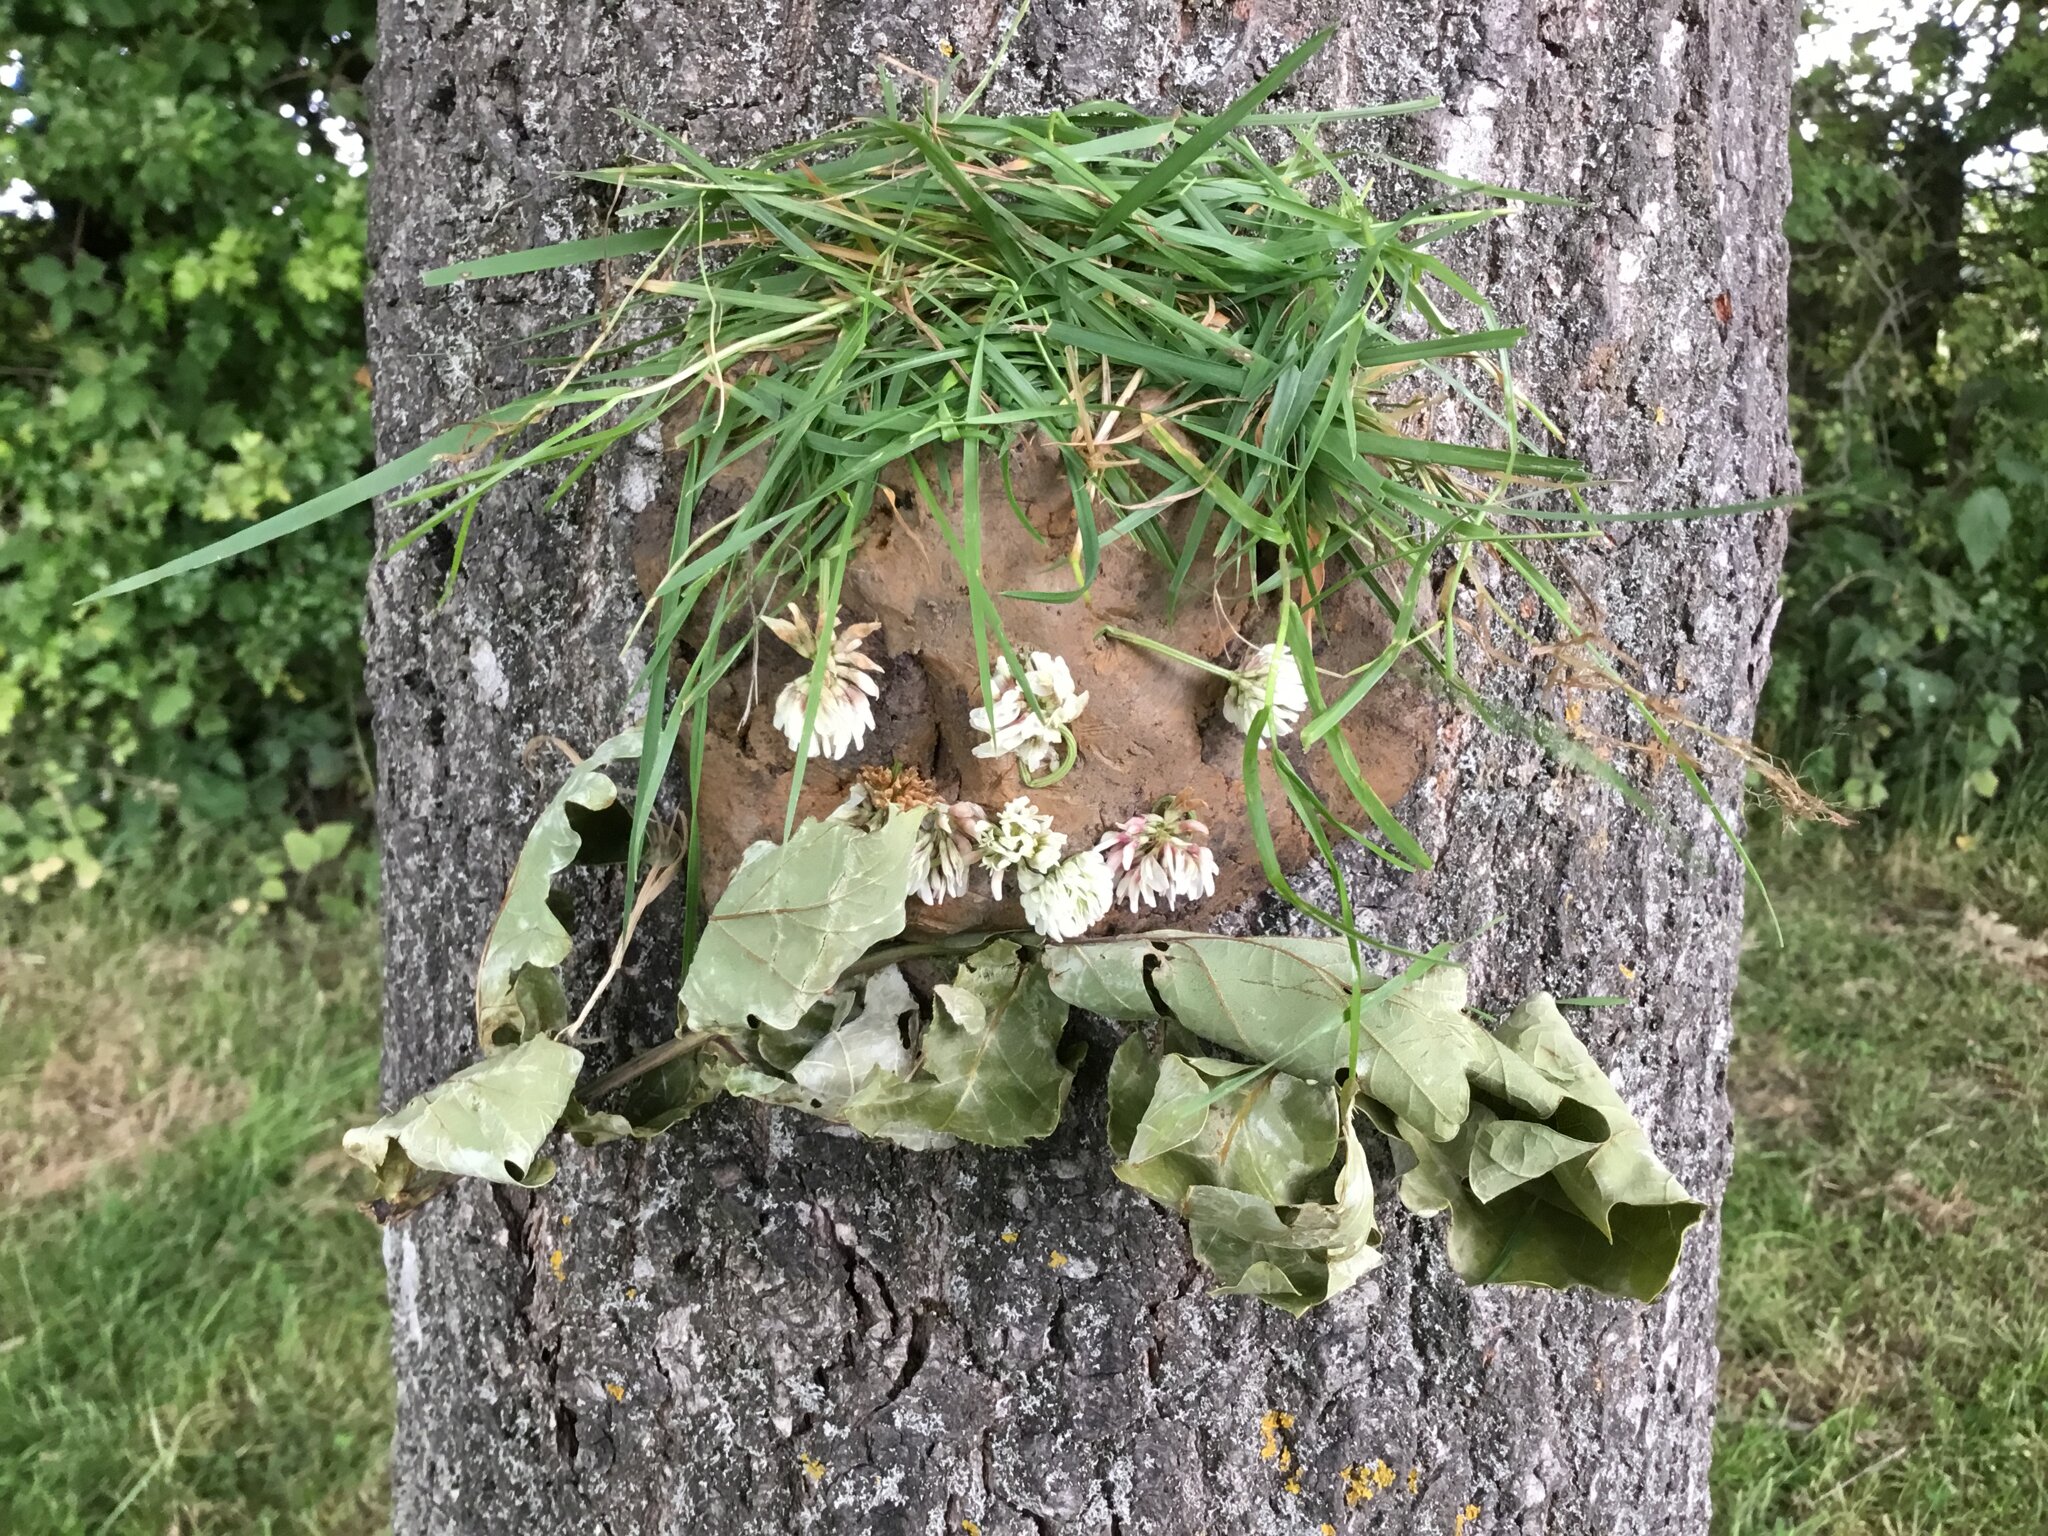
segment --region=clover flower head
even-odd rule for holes
[[[1015,754],[1026,773],[1045,773],[1060,761],[1063,751],[1063,728],[1080,715],[1090,699],[1086,691],[1077,691],[1065,659],[1043,651],[1032,651],[1021,683],[1012,673],[1007,655],[997,657],[991,675],[994,697],[993,710],[979,705],[969,711],[969,725],[989,738],[973,748],[974,755],[989,759]],[[1038,712],[1033,709],[1031,699],[1037,700]]]
[[[1290,733],[1310,701],[1296,661],[1289,650],[1274,643],[1256,648],[1233,676],[1221,705],[1225,719],[1240,731],[1249,734],[1257,714],[1271,703],[1268,725],[1260,747],[1271,747],[1280,737]]]
[[[861,768],[844,801],[829,815],[828,820],[849,823],[862,830],[875,830],[886,824],[892,810],[923,812],[945,802],[928,778],[914,767],[869,765]]]
[[[877,621],[842,625],[835,621],[831,627],[831,647],[816,708],[807,756],[838,759],[863,745],[866,735],[876,725],[871,702],[880,695],[873,675],[882,672],[882,665],[862,652],[862,642],[881,627]],[[808,672],[786,684],[777,697],[771,721],[795,751],[802,739],[803,722],[810,699],[811,676]],[[765,615],[761,623],[808,661],[816,658],[824,625],[822,612],[818,629],[792,602],[786,619]]]
[[[1112,877],[1108,863],[1094,849],[1082,849],[1042,873],[1026,869],[1019,875],[1020,897],[1030,927],[1048,939],[1057,942],[1077,937],[1098,922],[1112,906]]]
[[[1161,802],[1155,810],[1131,816],[1103,836],[1096,846],[1115,877],[1115,898],[1137,913],[1141,902],[1149,909],[1163,899],[1168,910],[1174,910],[1182,899],[1197,901],[1214,894],[1218,869],[1205,824],[1196,819],[1178,795]]]
[[[1055,866],[1067,842],[1065,834],[1053,830],[1051,816],[1038,811],[1027,796],[1015,797],[992,817],[986,820],[976,840],[982,862],[989,872],[992,895],[1001,900],[1005,872],[1014,869],[1023,874],[1041,874]]]
[[[981,807],[971,801],[934,805],[920,829],[913,856],[913,891],[924,905],[935,906],[966,892],[971,868],[981,860],[978,837],[988,821]]]

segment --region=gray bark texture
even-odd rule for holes
[[[564,1150],[558,1182],[533,1195],[465,1185],[388,1233],[399,1406],[394,1471],[397,1533],[931,1533],[1704,1532],[1715,1381],[1715,1227],[1695,1231],[1672,1289],[1655,1305],[1459,1284],[1432,1225],[1404,1215],[1379,1164],[1387,1262],[1367,1283],[1303,1320],[1205,1291],[1179,1223],[1112,1179],[1102,1125],[1103,1029],[1063,1130],[1043,1147],[914,1155],[834,1135],[792,1114],[724,1103],[654,1144]],[[1441,95],[1444,107],[1398,128],[1400,149],[1455,172],[1568,197],[1468,237],[1453,257],[1532,336],[1518,351],[1523,381],[1622,506],[1678,507],[1784,494],[1794,482],[1785,424],[1786,128],[1795,8],[1784,0],[1390,0],[1332,8],[1315,0],[1039,0],[999,80],[998,104],[1029,109],[1095,97],[1218,106],[1324,21],[1341,29],[1293,97],[1317,105]],[[683,131],[714,156],[759,149],[862,111],[881,55],[928,67],[949,42],[978,70],[1009,10],[992,0],[384,0],[375,86],[372,344],[379,446],[388,455],[529,384],[523,338],[597,300],[589,272],[426,290],[423,268],[601,229],[605,190],[569,177],[644,147],[617,108]],[[471,970],[520,839],[556,770],[521,754],[543,732],[586,745],[616,729],[630,708],[631,522],[661,481],[651,444],[621,455],[551,510],[528,484],[486,506],[451,602],[435,606],[449,545],[435,538],[374,572],[369,627],[384,836],[388,1094],[395,1102],[471,1058]],[[1441,862],[1421,879],[1361,871],[1366,925],[1413,945],[1466,936],[1477,1001],[1498,1008],[1537,988],[1628,999],[1575,1017],[1670,1164],[1698,1197],[1717,1202],[1731,1154],[1723,1081],[1743,890],[1737,858],[1669,766],[1618,756],[1671,820],[1663,831],[1583,773],[1448,711],[1404,814]],[[1783,522],[1767,514],[1626,527],[1553,556],[1649,687],[1715,729],[1746,736],[1767,656]],[[601,1022],[608,1038],[653,1040],[673,1027],[673,967],[656,931]],[[1497,696],[1548,717],[1566,713],[1568,652],[1486,678]],[[1626,729],[1612,699],[1590,698],[1576,727]],[[619,893],[595,880],[581,891],[600,931]],[[1710,777],[1732,811],[1741,773],[1717,753]],[[378,531],[394,536],[413,514],[386,507]]]

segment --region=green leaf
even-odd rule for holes
[[[146,715],[150,725],[160,729],[174,724],[185,717],[195,704],[195,696],[191,688],[181,683],[172,683],[158,690],[151,696],[146,709]]]
[[[566,1015],[566,999],[554,971],[570,956],[574,939],[549,904],[555,877],[577,861],[584,835],[570,817],[571,806],[590,813],[608,811],[618,803],[619,787],[604,770],[609,765],[638,756],[642,733],[634,728],[610,738],[574,767],[537,817],[521,849],[479,963],[475,989],[475,1009],[480,1041],[488,1048],[507,1036],[524,1037],[544,1028],[557,1028],[556,1011]]]
[[[353,834],[352,824],[345,822],[322,823],[310,833],[294,828],[283,833],[282,843],[288,864],[295,873],[303,874],[336,857],[345,850]]]
[[[604,236],[569,241],[460,262],[425,272],[420,279],[425,286],[444,286],[459,282],[524,274],[599,261],[620,256],[660,251],[680,238],[677,230],[656,227],[624,231]]]
[[[133,592],[168,578],[201,569],[302,530],[369,501],[432,469],[442,458],[459,453],[484,438],[484,431],[474,422],[456,426],[401,456],[351,481],[196,550],[96,590],[78,601],[87,602]]]
[[[1155,1056],[1141,1036],[1126,1038],[1112,1063],[1110,1083],[1110,1142],[1119,1159],[1117,1177],[1175,1210],[1183,1209],[1189,1190],[1200,1184],[1223,1184],[1275,1203],[1293,1203],[1307,1197],[1316,1176],[1328,1167],[1338,1147],[1336,1093],[1282,1073],[1249,1071],[1241,1064],[1171,1053]]]
[[[1956,515],[1956,532],[1973,570],[1982,572],[2005,546],[2013,516],[2004,490],[1987,484],[1974,490],[1963,502]]]
[[[623,1139],[648,1140],[665,1132],[726,1091],[727,1059],[713,1051],[698,1050],[670,1061],[638,1077],[609,1097],[610,1109],[594,1111],[572,1097],[562,1120],[563,1127],[582,1146],[592,1146]]]
[[[1222,1292],[1258,1296],[1297,1315],[1349,1286],[1380,1261],[1370,1176],[1349,1121],[1350,1097],[1278,1072],[1247,1070],[1238,1064],[1168,1052],[1155,1057],[1145,1040],[1133,1034],[1121,1046],[1111,1067],[1109,1133],[1120,1179],[1188,1218],[1194,1254],[1215,1273]]]
[[[1099,239],[1120,227],[1134,212],[1179,177],[1192,169],[1230,132],[1292,77],[1296,71],[1331,39],[1335,28],[1319,30],[1284,57],[1274,69],[1217,115],[1206,120],[1188,139],[1158,162],[1137,181],[1097,220],[1092,234]]]
[[[709,918],[681,995],[693,1028],[743,1027],[752,1019],[774,1029],[793,1029],[805,1013],[834,989],[846,968],[870,947],[903,931],[919,817],[899,814],[871,833],[841,822],[806,821],[784,845],[765,849],[741,865]]]
[[[1352,1058],[1354,967],[1345,941],[1320,938],[1158,934],[1112,944],[1072,946],[1093,951],[1084,961],[1068,960],[1057,945],[1047,951],[1053,987],[1078,1007],[1106,1000],[1132,1004],[1132,968],[1142,966],[1172,1019],[1199,1037],[1311,1082],[1336,1083]],[[1390,982],[1365,977],[1357,1008],[1358,1068],[1365,1092],[1440,1140],[1452,1136],[1465,1118],[1473,1073],[1505,1071],[1463,1012],[1466,979],[1457,966],[1436,965]]]
[[[847,1121],[864,1133],[912,1146],[941,1145],[955,1139],[991,1146],[1014,1146],[1052,1133],[1059,1121],[1081,1051],[1060,1049],[1069,1008],[1052,993],[1041,967],[1024,961],[1015,943],[1000,939],[977,952],[957,969],[953,983],[934,988],[934,1007],[913,1072],[906,1078],[872,1074],[848,1103]]]
[[[1507,1118],[1478,1103],[1457,1137],[1446,1143],[1422,1135],[1411,1125],[1376,1111],[1374,1119],[1397,1140],[1412,1164],[1401,1182],[1402,1202],[1419,1213],[1450,1212],[1449,1255],[1460,1275],[1472,1283],[1518,1283],[1560,1288],[1577,1283],[1647,1302],[1669,1282],[1684,1234],[1704,1213],[1657,1159],[1637,1121],[1584,1046],[1575,1037],[1546,993],[1520,1005],[1500,1029],[1500,1044],[1563,1089],[1560,1102],[1548,1125]]]
[[[295,873],[305,874],[321,862],[320,845],[312,835],[293,828],[283,834],[282,843],[288,864]]]
[[[902,1020],[918,1006],[899,968],[891,965],[869,976],[859,999],[859,1012],[841,1008],[832,1027],[814,1038],[808,1049],[781,1071],[739,1066],[728,1075],[726,1086],[730,1093],[800,1109],[831,1121],[845,1122],[849,1103],[870,1077],[878,1073],[898,1082],[911,1070],[911,1056],[904,1040]],[[773,1031],[760,1036],[763,1046],[780,1045],[796,1031]]]
[[[581,1052],[542,1035],[473,1063],[375,1123],[346,1131],[343,1144],[351,1156],[382,1177],[394,1146],[419,1169],[533,1186],[547,1182],[554,1166],[537,1154],[565,1110],[583,1059]]]
[[[1042,961],[1054,991],[1071,1005],[1110,1020],[1131,1021],[1156,1017],[1159,1011],[1144,981],[1147,963],[1157,952],[1145,941],[1108,944],[1057,944],[1043,950]]]
[[[1346,1290],[1382,1262],[1370,1173],[1347,1111],[1344,1117],[1342,1158],[1329,1193],[1319,1200],[1279,1206],[1220,1186],[1199,1186],[1190,1192],[1188,1205],[1191,1245],[1197,1258],[1218,1275],[1220,1292],[1255,1296],[1296,1316]]]
[[[735,1067],[725,1079],[728,1091],[850,1125],[866,1135],[923,1151],[963,1141],[1009,1147],[1051,1133],[1060,1118],[1078,1055],[1059,1050],[1068,1010],[1052,993],[1040,968],[1023,960],[1015,944],[997,940],[959,966],[952,983],[934,988],[935,1006],[915,1056],[906,1045],[902,1021],[918,1007],[898,968],[887,967],[868,979],[856,1014],[847,1006],[831,1010],[838,1018],[784,1071],[771,1065]],[[786,1036],[781,1032],[759,1032],[754,1045],[766,1048]]]

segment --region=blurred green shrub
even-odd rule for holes
[[[20,900],[163,850],[167,833],[200,830],[276,851],[285,828],[345,816],[367,796],[366,766],[356,727],[362,655],[358,629],[369,536],[361,519],[341,519],[246,558],[114,603],[74,609],[84,594],[360,472],[370,450],[361,312],[365,188],[359,140],[349,143],[368,57],[369,0],[303,5],[287,0],[0,0],[0,317],[0,759],[0,892]]]
[[[1957,831],[2004,788],[2040,729],[2048,660],[2048,206],[2038,194],[2048,159],[2048,50],[2040,7],[1937,3],[1898,7],[1887,29],[1852,37],[1838,28],[1808,35],[1835,48],[1804,75],[1794,106],[1791,343],[1794,428],[1814,502],[1797,514],[1762,737],[1816,788],[1860,812],[1889,804],[1900,818]]]

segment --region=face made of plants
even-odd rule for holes
[[[198,565],[453,464],[400,504],[436,503],[401,541],[454,521],[457,568],[484,497],[511,474],[562,463],[565,489],[614,442],[657,427],[680,463],[677,513],[645,583],[645,718],[575,764],[528,839],[478,971],[479,1062],[347,1140],[392,1211],[459,1175],[538,1183],[557,1128],[587,1143],[659,1132],[721,1092],[787,1106],[908,1147],[1017,1144],[1057,1126],[1079,1052],[1064,1037],[1070,1007],[1136,1025],[1111,1067],[1111,1133],[1120,1176],[1183,1214],[1218,1284],[1298,1311],[1346,1288],[1379,1260],[1358,1112],[1401,1150],[1410,1207],[1451,1213],[1453,1260],[1468,1279],[1592,1285],[1646,1299],[1663,1286],[1698,1207],[1675,1182],[1547,996],[1530,999],[1494,1034],[1468,1017],[1458,967],[1382,943],[1353,922],[1340,846],[1416,871],[1430,859],[1372,783],[1345,726],[1401,663],[1469,701],[1435,594],[1464,591],[1512,636],[1530,632],[1475,576],[1480,553],[1562,626],[1583,623],[1525,550],[1531,534],[1584,535],[1554,500],[1581,472],[1525,447],[1506,330],[1431,245],[1511,206],[1515,194],[1449,181],[1455,201],[1376,218],[1323,138],[1425,103],[1313,115],[1261,108],[1327,37],[1312,39],[1222,114],[1158,119],[1116,105],[1010,118],[886,99],[885,114],[729,168],[646,124],[668,161],[596,173],[628,197],[615,234],[446,268],[429,281],[479,280],[596,259],[633,258],[638,272],[547,389],[462,425],[352,485],[177,565]],[[1050,803],[1082,773],[1112,671],[1086,645],[1193,683],[1163,715],[1222,749],[1208,766],[1234,784],[1228,823],[1184,793],[1099,795],[1089,816]],[[954,687],[925,717],[953,748],[867,763],[905,681],[868,555],[889,538],[913,542],[958,594]],[[684,964],[677,1039],[582,1086],[579,1038],[649,903],[681,878]],[[603,976],[572,1018],[560,968],[576,948],[547,896],[601,821],[637,895]],[[1292,939],[1101,931],[1117,908],[1156,924],[1251,867],[1330,936]],[[779,827],[707,865],[706,802],[740,739],[781,787]],[[1581,667],[1687,764],[1670,719],[1593,643]],[[1018,638],[1089,611],[1118,580],[1146,595],[1058,647]],[[1013,471],[1032,457],[1064,489],[1065,522],[1033,521]],[[1331,870],[1334,905],[1297,891],[1277,823]],[[1489,447],[1418,434],[1446,401],[1501,440]],[[1041,546],[1030,585],[993,585],[999,547],[1022,538]],[[980,920],[904,939],[910,917],[979,895]],[[673,828],[655,820],[656,791],[680,757],[690,809]],[[1330,644],[1361,607],[1377,620],[1371,646],[1337,665]],[[1228,637],[1188,649],[1182,615],[1220,608]],[[805,805],[811,774],[845,764],[822,805]],[[1392,980],[1367,970],[1366,947],[1409,959]],[[771,697],[755,698],[762,655],[784,658]],[[609,769],[638,759],[630,795]]]

